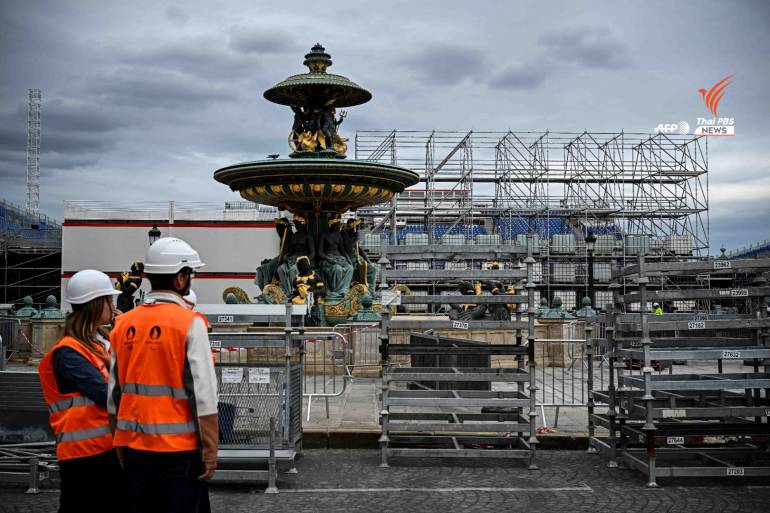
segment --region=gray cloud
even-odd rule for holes
[[[533,89],[538,87],[544,83],[549,76],[545,66],[542,62],[541,65],[512,66],[504,69],[492,75],[488,83],[490,87],[498,89],[521,90]]]
[[[324,44],[335,62],[332,70],[348,76],[373,92],[373,102],[352,109],[342,129],[352,149],[356,129],[391,129],[572,131],[603,130],[649,131],[664,121],[693,120],[705,110],[696,89],[733,71],[737,77],[722,105],[736,120],[738,137],[709,139],[712,241],[731,247],[770,235],[757,219],[768,219],[765,190],[749,185],[767,173],[770,93],[764,85],[770,82],[770,30],[767,26],[768,2],[741,3],[740,7],[712,0],[588,3],[556,0],[525,10],[512,3],[500,3],[493,9],[479,9],[478,4],[453,0],[436,5],[396,0],[384,11],[346,0],[335,6],[334,21],[319,22],[319,4],[301,1],[265,6],[244,0],[233,0],[214,7],[203,1],[136,0],[129,3],[100,2],[85,7],[79,2],[31,0],[2,4],[0,20],[0,196],[24,204],[27,88],[38,87],[44,90],[41,203],[45,212],[59,218],[63,199],[104,199],[120,184],[130,179],[133,194],[143,200],[216,201],[238,198],[211,178],[214,169],[234,162],[257,159],[271,153],[285,154],[291,112],[262,100],[262,91],[290,74],[305,72],[301,58],[317,40]],[[715,26],[727,34],[746,35],[715,40],[712,32],[692,28]],[[399,148],[399,155],[424,155],[424,148]],[[746,183],[726,196],[721,189]],[[741,205],[752,205],[752,211],[738,210]]]
[[[455,85],[469,78],[476,79],[482,76],[486,67],[486,59],[484,53],[478,49],[451,44],[434,44],[412,52],[405,58],[401,60],[401,64],[420,79],[425,80],[433,84],[450,85]]]
[[[235,27],[231,30],[230,39],[230,47],[238,52],[245,54],[279,54],[302,49],[291,33],[286,31],[282,31],[275,29],[266,29],[263,27]]]
[[[171,6],[168,6],[164,11],[165,16],[170,20],[178,22],[183,24],[189,21],[190,16],[187,12],[175,5]]]
[[[257,56],[240,54],[222,43],[221,37],[211,36],[196,36],[170,41],[155,42],[142,47],[119,48],[115,50],[118,63],[137,68],[153,69],[160,73],[176,72],[191,75],[210,83],[215,82],[231,82],[237,79],[252,77],[261,70],[261,64]]]
[[[91,88],[92,92],[108,101],[121,105],[144,109],[148,108],[197,110],[216,102],[234,101],[237,97],[237,88],[223,84],[205,82],[197,80],[183,73],[172,71],[166,71],[153,67],[120,67],[102,81]]]
[[[539,42],[552,57],[586,67],[613,70],[628,65],[626,46],[623,42],[614,37],[608,29],[595,27],[582,27],[584,28],[566,29],[558,32],[554,31],[545,34],[539,38]]]

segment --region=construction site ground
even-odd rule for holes
[[[538,457],[539,470],[528,470],[524,461],[424,459],[394,460],[390,468],[379,468],[379,452],[374,450],[344,450],[308,449],[297,463],[298,473],[280,475],[278,495],[264,494],[264,486],[211,486],[212,511],[226,511],[230,513],[261,511],[301,513],[306,512],[346,512],[398,511],[411,513],[426,512],[487,512],[491,511],[576,512],[632,511],[637,512],[765,512],[770,501],[770,482],[722,479],[691,479],[661,480],[661,489],[645,489],[645,477],[633,470],[607,468],[605,458],[580,451],[539,451]],[[57,510],[59,495],[55,489],[47,489],[37,495],[25,495],[23,488],[0,488],[0,512],[53,513]]]

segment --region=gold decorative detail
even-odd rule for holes
[[[266,187],[264,186],[257,186],[253,188],[256,194],[263,195],[266,193]]]
[[[339,155],[345,155],[348,147],[347,144],[348,139],[344,138],[337,134],[335,134],[333,144],[332,146],[334,151]]]
[[[234,294],[239,304],[250,304],[251,302],[246,292],[242,288],[233,286],[234,287],[228,287],[224,290],[222,294],[222,299],[225,303],[227,295],[231,293]]]
[[[332,304],[326,303],[324,306],[324,312],[326,316],[331,317],[350,317],[351,314],[350,309],[345,302],[340,302],[342,303]]]
[[[352,193],[356,194],[360,194],[364,189],[364,187],[360,185],[355,185],[351,187],[351,189]]]
[[[332,186],[332,191],[335,193],[340,193],[344,191],[346,185],[336,184]]]
[[[286,300],[286,296],[281,288],[277,284],[270,284],[266,285],[262,291],[263,295],[266,296],[271,295],[275,301],[275,304],[283,304]]]
[[[290,190],[295,193],[299,193],[302,192],[302,184],[291,184],[290,186]]]
[[[327,143],[325,135],[319,130],[317,130],[315,136],[319,146],[323,149],[327,149]]]
[[[283,191],[283,187],[280,185],[274,185],[270,186],[270,188],[273,193],[280,193]]]
[[[305,151],[312,152],[316,151],[318,146],[318,142],[317,133],[307,131],[300,134],[298,138],[298,144],[301,151]]]
[[[380,188],[378,187],[371,187],[368,192],[368,194],[372,197],[373,197],[380,193]]]
[[[313,192],[316,193],[321,193],[323,189],[323,184],[312,184],[311,187]]]
[[[350,299],[351,305],[350,309],[351,311],[351,315],[355,315],[359,311],[360,307],[360,301],[362,296],[368,293],[368,286],[362,283],[358,283],[350,287],[348,295]]]

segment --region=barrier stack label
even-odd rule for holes
[[[240,384],[243,379],[243,367],[222,367],[222,384]]]
[[[248,382],[252,384],[270,384],[270,368],[249,368],[248,378]]]

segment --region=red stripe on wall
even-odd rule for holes
[[[133,222],[76,221],[70,221],[64,220],[63,227],[143,227],[150,228],[154,225],[159,228],[174,226],[174,228],[274,228],[275,224],[271,222],[179,222],[172,224],[168,223],[150,223],[141,221]]]
[[[196,273],[193,279],[254,279],[255,275],[254,273],[223,273],[219,274],[217,273]],[[61,277],[67,279],[71,278],[76,272],[62,272]],[[114,279],[118,278],[121,274],[120,272],[107,272],[106,274]]]

